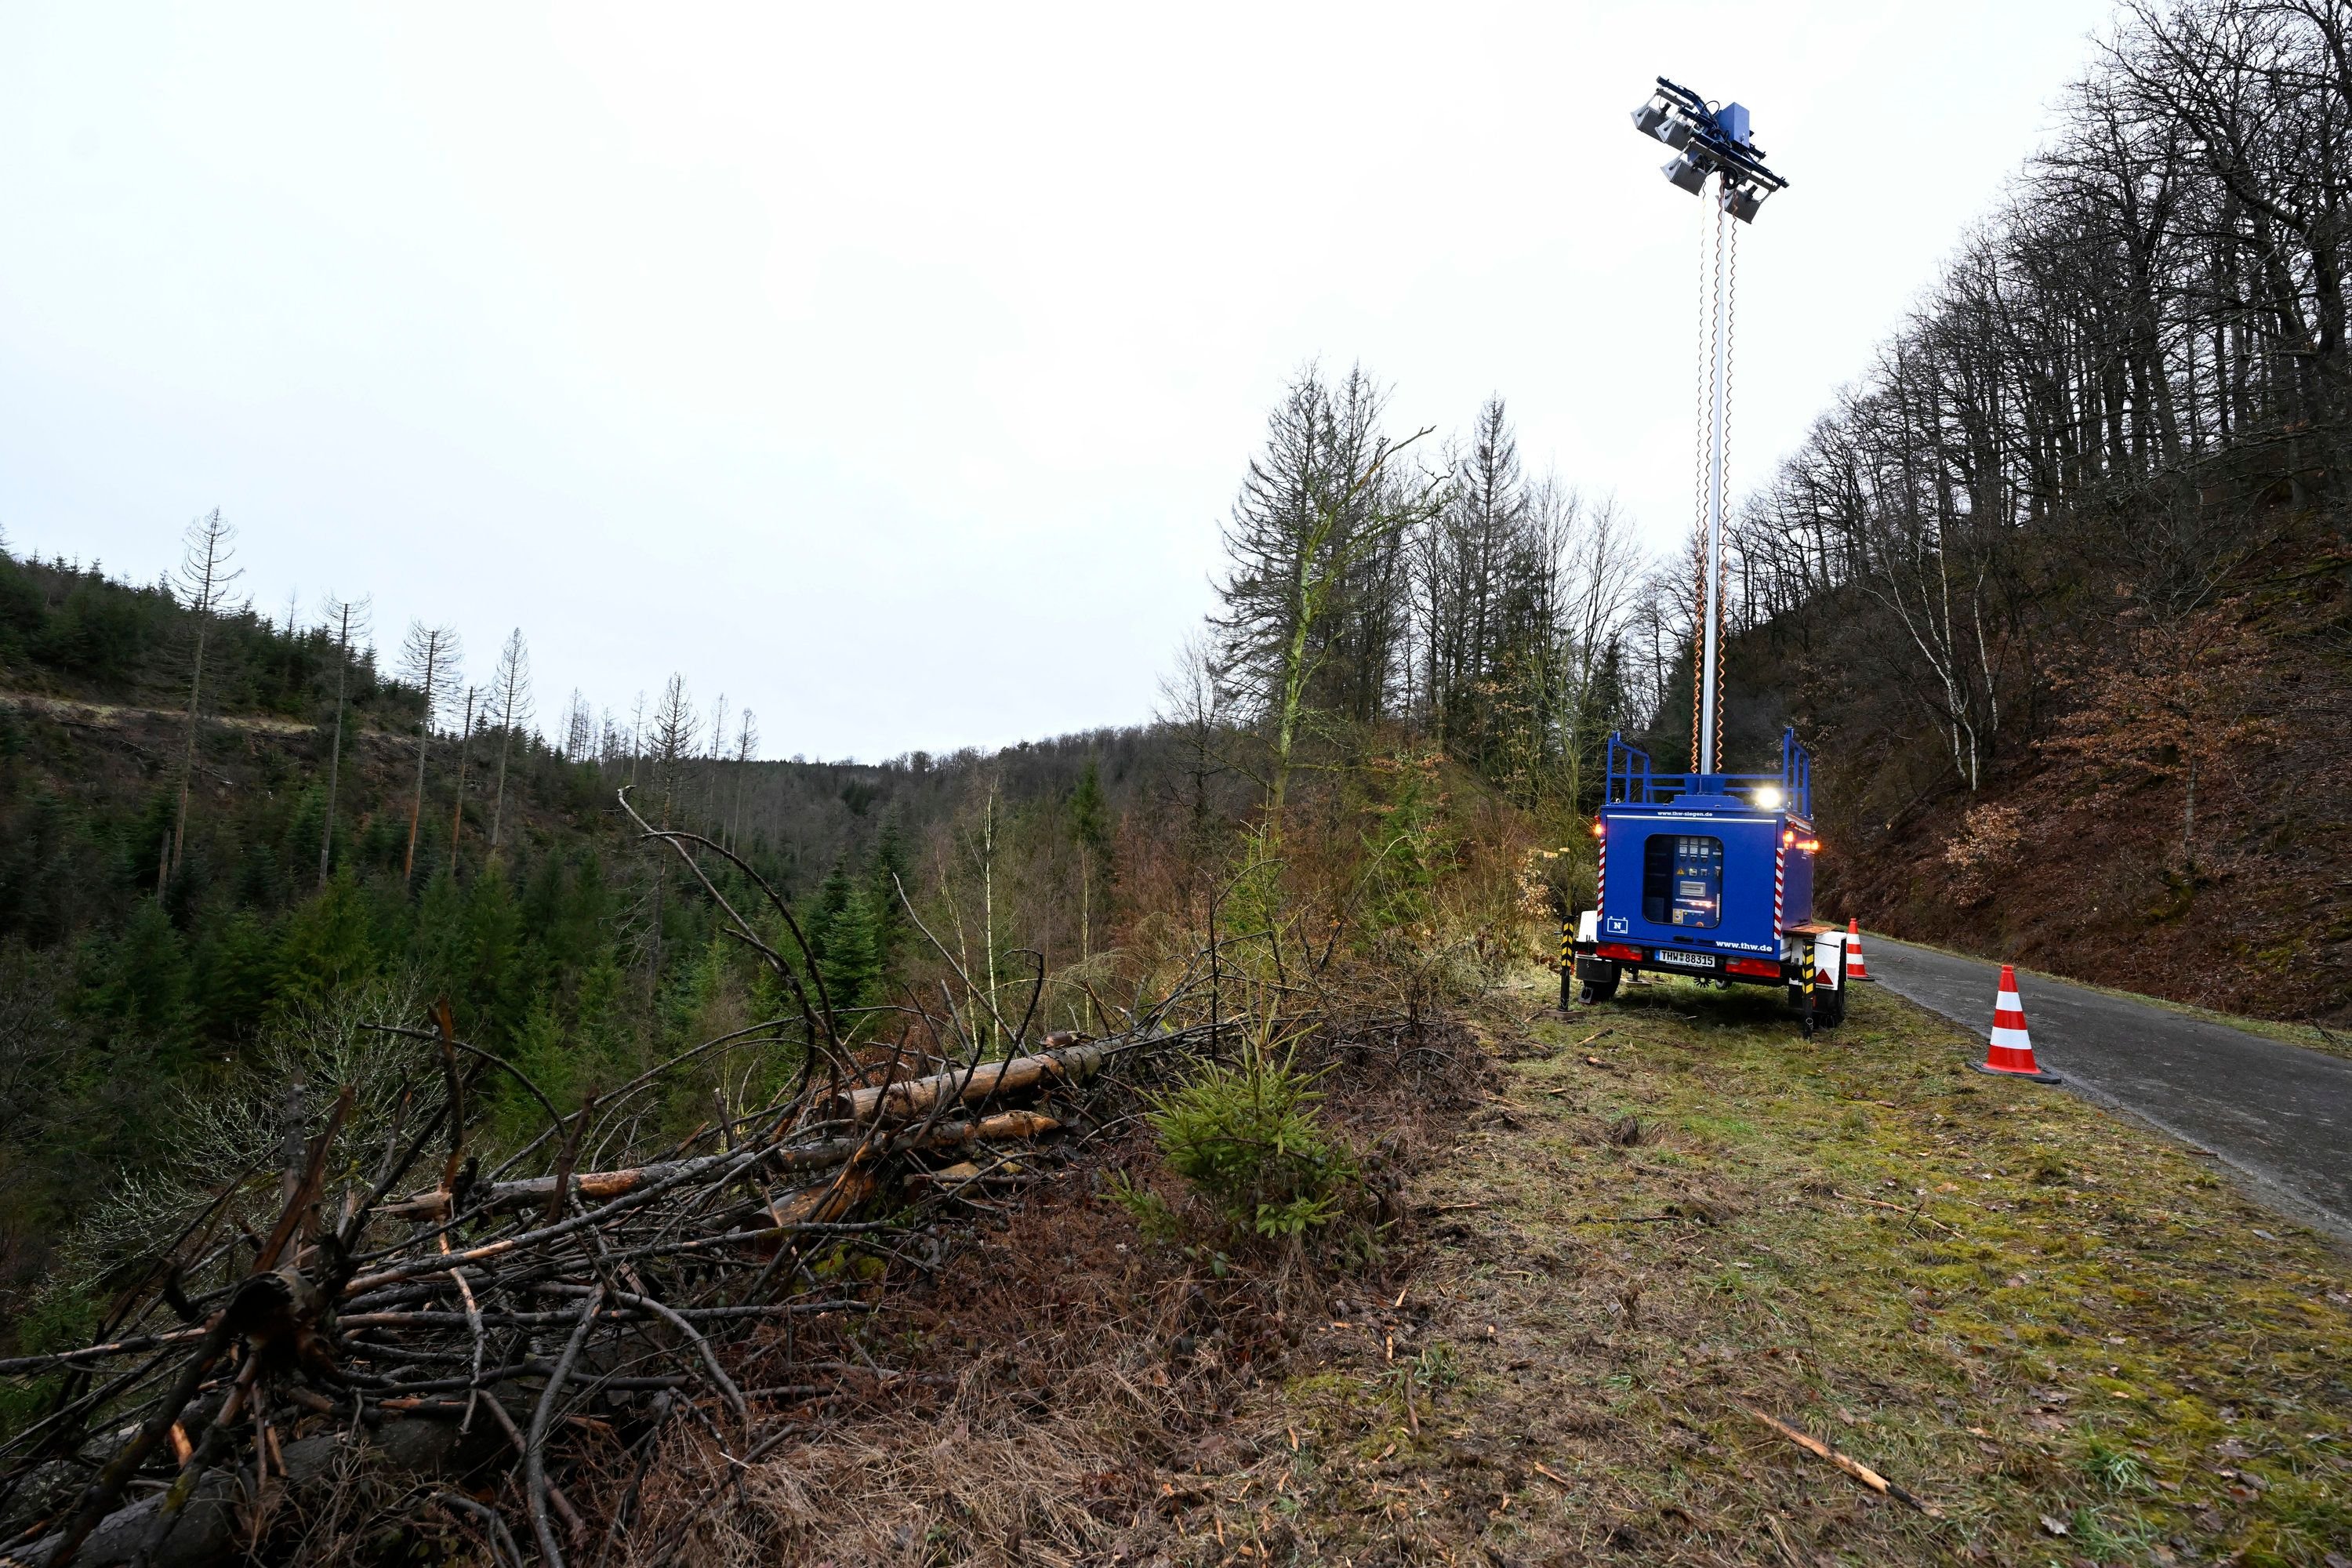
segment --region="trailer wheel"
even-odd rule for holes
[[[1589,1005],[1606,1003],[1613,999],[1619,988],[1620,977],[1613,975],[1608,979],[1583,982],[1580,994],[1581,1002]]]

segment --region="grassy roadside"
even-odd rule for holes
[[[2195,1156],[2060,1092],[1967,1072],[1980,1043],[1883,990],[1859,992],[1849,1026],[1808,1046],[1770,997],[1666,982],[1568,1018],[1501,1004],[1487,1023],[1504,1086],[1412,1195],[1433,1238],[1400,1298],[1339,1301],[1242,1424],[1281,1436],[1270,1462],[1199,1487],[1178,1512],[1190,1562],[1225,1562],[1272,1537],[1327,1562],[2158,1563],[2334,1563],[2352,1537],[2352,1264],[2320,1239],[2244,1203]],[[1828,1441],[1918,1495],[1940,1519],[1877,1497],[1744,1414],[1743,1403]]]

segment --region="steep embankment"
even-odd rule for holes
[[[1908,813],[1858,788],[1845,793],[1831,883],[1837,910],[1895,933],[2089,981],[2248,1016],[2340,1026],[2352,1014],[2352,669],[2342,654],[2342,584],[2333,576],[2263,600],[2252,595],[2164,627],[2136,622],[2078,651],[2073,672],[2055,684],[2038,728],[2021,724],[2000,767],[1975,792],[1947,786]]]

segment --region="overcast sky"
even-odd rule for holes
[[[1742,238],[1733,454],[1735,489],[1761,481],[2032,150],[2109,12],[2105,0],[2005,0],[1993,4],[1090,6],[49,5],[0,5],[0,525],[13,551],[72,556],[148,580],[173,562],[187,519],[217,505],[242,532],[243,588],[274,616],[328,592],[373,595],[380,643],[418,616],[457,625],[478,676],[510,626],[530,637],[547,723],[574,686],[616,710],[680,669],[698,700],[756,708],[766,754],[876,758],[1143,720],[1175,647],[1211,603],[1219,526],[1270,406],[1302,362],[1361,363],[1393,387],[1392,426],[1458,430],[1490,392],[1507,399],[1529,467],[1618,499],[1661,542],[1689,523],[1698,202],[1671,188],[1626,118],[1658,73],[1752,108],[1756,138],[1792,184]]]

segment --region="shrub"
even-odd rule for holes
[[[1350,1153],[1325,1127],[1317,1110],[1311,1076],[1297,1069],[1294,1057],[1253,1042],[1234,1064],[1203,1062],[1182,1086],[1158,1100],[1149,1118],[1166,1160],[1223,1222],[1266,1238],[1292,1237],[1328,1224],[1339,1215],[1360,1173]]]

